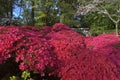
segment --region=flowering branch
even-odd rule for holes
[[[120,36],[118,34],[118,24],[120,21],[120,9],[116,10],[117,11],[113,14],[111,14],[109,12],[106,8],[101,5],[104,3],[109,1],[106,0],[93,0],[92,2],[88,2],[90,3],[84,6],[83,5],[79,6],[77,11],[75,15],[77,16],[81,15],[85,15],[91,12],[96,12],[104,14],[102,15],[107,15],[108,18],[115,24],[116,32],[116,36]],[[118,18],[117,19],[117,20],[113,18],[113,16],[114,14],[114,17]],[[117,1],[116,0],[116,2],[117,2]],[[110,1],[110,3],[111,3],[111,2]]]

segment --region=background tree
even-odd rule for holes
[[[16,6],[18,6],[18,2],[21,0],[10,0],[4,1],[6,0],[0,0],[0,25],[5,25],[3,26],[8,25],[16,25],[20,24],[20,18],[16,18],[14,14],[15,5]]]
[[[6,1],[4,0],[0,0],[0,5],[1,9],[0,7],[1,12],[0,13],[0,17],[7,17],[12,18],[13,14],[14,5],[13,5],[15,1],[16,0],[10,0]]]
[[[27,26],[28,25],[32,25],[34,22],[34,25],[40,27],[38,26],[42,26],[46,25],[50,26],[57,22],[61,22],[67,24],[71,26],[71,25],[75,24],[76,26],[80,26],[80,25],[79,21],[74,20],[73,16],[76,11],[77,7],[76,9],[77,2],[76,2],[77,0],[74,1],[70,0],[38,0],[30,1],[24,0],[23,3],[24,1],[23,6],[23,12],[22,14],[24,15],[22,15],[24,19],[23,19]],[[34,2],[34,6],[33,4]]]
[[[76,15],[87,15],[87,13],[104,14],[102,15],[106,17],[103,18],[109,18],[107,19],[111,20],[112,24],[114,24],[116,29],[116,34],[118,37],[118,25],[120,21],[120,11],[119,7],[120,1],[118,0],[91,0],[86,2],[86,1],[81,0],[81,2],[84,2],[82,3],[81,4],[78,9],[76,13]],[[108,26],[110,24],[109,22]]]
[[[59,21],[56,19],[58,18],[57,13],[58,15],[58,11],[56,5],[57,4],[57,0],[36,0],[36,4],[35,9],[36,7],[35,15],[36,13],[35,18],[36,22],[36,26],[41,26],[46,25],[50,26]]]
[[[70,26],[74,25],[75,26],[80,27],[80,22],[74,19],[74,15],[77,9],[78,2],[76,1],[78,0],[59,0],[58,3],[59,17],[60,20],[58,20],[62,23],[66,24]]]

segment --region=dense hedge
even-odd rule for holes
[[[11,62],[8,60],[11,59],[16,66],[17,69],[19,65],[19,70],[15,70],[18,72],[27,70],[27,71],[31,72],[31,75],[36,74],[36,73],[40,75],[35,76],[40,78],[39,79],[32,76],[35,80],[43,79],[52,80],[104,80],[120,80],[120,62],[119,64],[120,58],[119,59],[120,53],[120,38],[115,36],[114,34],[106,34],[100,35],[96,37],[86,37],[77,33],[72,30],[66,25],[59,23],[57,23],[51,27],[49,26],[45,26],[40,29],[37,28],[24,26],[20,27],[9,26],[7,27],[1,26],[0,29],[0,66],[3,66],[3,64]],[[3,72],[4,72],[3,68],[0,68],[1,73],[3,70]],[[0,76],[3,76],[3,77],[0,77],[1,79],[4,77],[2,74],[0,74]],[[9,72],[10,69],[8,69],[8,73]],[[57,75],[56,79],[54,77]],[[3,74],[7,74],[7,71],[6,73]],[[17,75],[18,76],[21,74]],[[45,77],[47,76],[48,78]]]

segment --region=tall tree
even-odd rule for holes
[[[29,0],[31,1],[27,0],[23,0],[23,14],[24,22],[28,24],[26,25],[30,25],[41,26],[46,25],[50,26],[57,22],[62,22],[66,24],[71,25],[75,24],[75,25],[79,26],[80,23],[77,21],[73,19],[73,16],[76,11],[77,4],[76,0],[72,1],[74,0]]]
[[[6,1],[4,0],[0,0],[0,8],[1,12],[0,10],[0,16],[3,17],[8,17],[12,18],[13,14],[14,4],[16,0],[10,0]]]
[[[50,26],[57,22],[59,22],[59,21],[69,25],[75,24],[79,24],[79,22],[74,20],[73,17],[74,12],[75,14],[76,6],[77,3],[76,2],[77,0],[49,0],[10,0],[6,1],[4,0],[0,0],[0,8],[1,6],[0,11],[1,9],[0,14],[0,18],[5,17],[9,18],[10,19],[10,23],[14,21],[12,21],[13,17],[15,18],[17,17],[13,15],[14,8],[16,7],[18,9],[19,7],[21,11],[18,11],[18,13],[16,9],[15,8],[17,14],[19,14],[18,19],[22,19],[22,23],[24,22],[25,25],[39,26],[48,25]],[[63,21],[62,19],[63,17]]]
[[[22,4],[23,4],[23,14],[25,23],[27,23],[27,25],[44,26],[42,25],[51,25],[58,20],[56,20],[57,15],[56,17],[57,13],[56,6],[56,0],[34,0],[28,1],[30,0],[24,0]]]
[[[58,12],[56,8],[58,7],[56,7],[57,1],[58,0],[40,0],[39,1],[40,2],[37,2],[38,1],[38,0],[37,1],[36,0],[37,3],[36,6],[37,4],[36,9],[35,13],[36,12],[35,14],[37,15],[35,16],[36,22],[36,26],[49,25],[49,26],[55,24],[53,23],[57,22],[57,16]]]
[[[79,21],[74,20],[74,15],[76,11],[78,4],[77,0],[59,0],[58,3],[58,7],[60,19],[60,22],[63,23],[67,24],[71,26],[71,25],[80,26],[79,23],[80,25]]]
[[[21,15],[23,18],[24,25],[32,25],[32,18],[31,14],[32,16],[31,12],[32,8],[31,1],[27,0],[21,0],[21,6],[23,10],[23,11]]]
[[[31,14],[32,22],[32,26],[34,26],[35,22],[34,18],[35,14],[34,8],[35,4],[34,0],[32,0],[31,3],[32,7]]]
[[[9,25],[13,22],[11,22],[13,17],[13,12],[15,4],[17,0],[10,0],[6,1],[4,0],[0,0],[0,25],[6,24],[7,26],[8,24],[5,23],[8,22],[9,22]]]

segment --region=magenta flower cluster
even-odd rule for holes
[[[92,50],[100,53],[106,56],[111,59],[113,63],[114,63],[118,66],[120,67],[120,38],[115,36],[115,34],[102,34],[96,37],[90,37],[85,40],[87,48],[92,49]]]
[[[39,72],[43,77],[44,75],[44,71],[49,68],[49,75],[55,75],[57,74],[60,78],[60,80],[120,80],[120,62],[119,64],[120,58],[120,38],[115,36],[114,34],[106,34],[100,35],[96,37],[87,37],[83,36],[72,30],[66,25],[59,23],[57,23],[51,27],[49,26],[45,26],[39,29],[37,28],[24,26],[20,27],[9,26],[7,27],[0,27],[0,65],[1,63],[9,58],[15,58],[15,61],[19,63],[19,68],[24,71],[25,70],[36,72]]]
[[[116,67],[112,62],[111,64],[111,61],[101,54],[95,53],[97,52],[90,51],[86,49],[85,48],[82,52],[82,54],[78,54],[77,56],[71,57],[71,59],[67,60],[65,64],[68,64],[66,65],[65,66],[61,68],[60,74],[62,77],[62,79],[60,80],[119,80],[120,78],[119,74],[120,74],[117,68]]]
[[[52,68],[54,64],[53,62],[55,57],[55,56],[52,51],[52,45],[48,43],[48,41],[44,38],[43,37],[41,33],[40,35],[40,30],[32,27],[25,27],[27,26],[19,27],[15,27],[9,26],[11,27],[0,27],[0,61],[2,64],[2,61],[8,59],[6,58],[14,57],[16,58],[16,62],[20,62],[19,68],[22,70],[24,70],[37,71],[37,72],[41,71],[41,73],[43,72],[46,67],[50,67]]]

